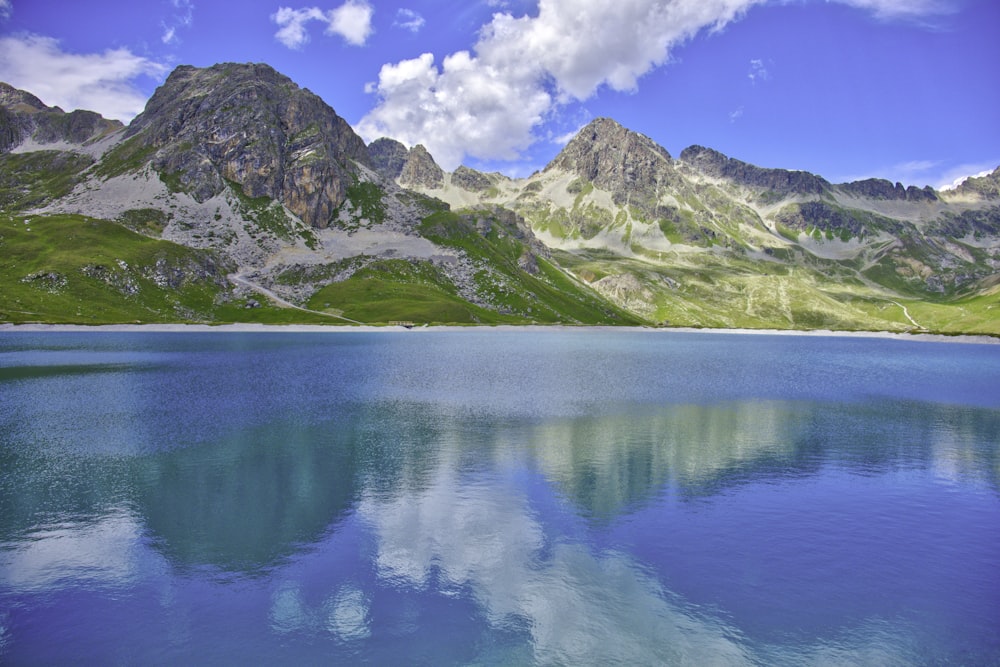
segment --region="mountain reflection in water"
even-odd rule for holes
[[[578,377],[529,381],[522,367],[506,369],[503,360],[523,351],[524,338],[500,336],[482,358],[461,348],[439,363],[416,355],[409,338],[328,338],[239,339],[231,349],[218,338],[130,339],[49,350],[0,350],[0,363],[19,370],[0,375],[5,404],[0,433],[0,662],[65,662],[83,654],[92,662],[332,661],[434,664],[817,664],[990,663],[1000,656],[992,626],[1000,611],[996,590],[1000,548],[991,532],[1000,514],[1000,410],[968,400],[936,400],[925,367],[960,368],[978,390],[1000,388],[997,358],[960,346],[924,347],[917,370],[881,350],[886,360],[863,390],[852,389],[851,356],[830,352],[839,389],[831,392],[795,369],[783,371],[796,384],[782,392],[772,380],[756,393],[749,378],[774,341],[745,342],[754,355],[683,338],[684,353],[628,335],[608,338],[608,357],[640,360],[622,369],[572,362]],[[576,358],[605,344],[574,334],[549,338],[530,357],[541,365],[547,353]],[[824,363],[818,340],[781,340],[783,357]],[[662,378],[665,353],[673,368],[700,369],[686,381]],[[620,393],[615,401],[593,402],[602,376]],[[466,339],[444,336],[427,340],[446,349]],[[717,370],[728,365],[736,380],[724,387]],[[906,379],[898,393],[886,379]]]

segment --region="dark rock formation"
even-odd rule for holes
[[[245,195],[255,198],[265,196],[279,201],[309,225],[324,228],[342,202],[358,171],[351,161],[371,166],[367,146],[322,99],[263,64],[223,64],[204,69],[187,66],[177,67],[126,131],[126,142],[134,142],[134,150],[154,150],[151,165],[177,187],[201,202],[224,191],[226,180],[238,184]]]
[[[645,190],[663,181],[664,171],[672,165],[672,159],[667,151],[647,137],[629,130],[610,118],[598,118],[582,129],[546,167],[546,171],[557,168],[572,172],[595,185],[614,193],[627,188]]]
[[[708,176],[728,180],[738,184],[769,192],[775,192],[783,195],[798,194],[820,194],[830,187],[829,181],[808,172],[763,168],[728,157],[715,150],[695,145],[681,151],[680,160]]]
[[[436,163],[433,158],[423,145],[418,144],[409,150],[406,161],[400,173],[399,180],[401,185],[434,189],[442,187],[444,183],[444,172]]]
[[[389,180],[394,180],[400,177],[407,159],[408,151],[404,144],[391,138],[380,138],[367,145],[372,164],[376,171]]]
[[[48,107],[35,96],[4,83],[0,83],[0,152],[6,152],[30,139],[39,144],[51,144],[61,142],[83,145],[124,127],[120,121],[106,119],[92,111],[78,110],[67,113],[58,107]]]
[[[660,193],[679,182],[671,156],[666,150],[644,135],[628,130],[613,120],[599,117],[583,128],[545,168],[545,172],[556,168],[571,172],[597,187],[610,192],[615,202],[620,205],[628,204],[647,214],[651,214],[656,209]]]
[[[460,166],[452,173],[452,183],[457,186],[469,191],[478,192],[484,191],[493,186],[494,182],[485,174],[464,166]]]
[[[901,183],[892,184],[889,180],[872,178],[839,185],[839,188],[844,192],[856,197],[883,200],[932,201],[936,201],[938,198],[934,190],[928,186],[922,189],[915,186],[904,187]]]
[[[775,215],[776,221],[790,228],[800,231],[807,231],[812,228],[831,233],[842,238],[865,238],[880,231],[896,234],[902,233],[909,227],[900,221],[865,211],[842,208],[823,201],[810,201],[797,204],[788,205]]]

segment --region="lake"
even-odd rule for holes
[[[0,336],[0,664],[742,665],[1000,665],[1000,345],[869,338],[600,330],[471,330],[338,333],[3,332]]]

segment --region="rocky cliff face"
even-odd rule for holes
[[[92,111],[78,110],[67,113],[58,107],[49,107],[32,94],[15,88],[5,83],[0,83],[0,152],[6,152],[29,140],[42,147],[47,144],[65,143],[82,145],[100,138],[123,127],[120,121],[106,119]]]
[[[923,201],[934,201],[939,199],[933,189],[928,186],[921,189],[915,186],[904,187],[899,181],[893,185],[889,180],[873,178],[839,185],[839,189],[853,196],[882,200]]]
[[[407,161],[408,149],[400,142],[390,138],[380,138],[367,145],[373,168],[386,179],[393,180],[399,178]]]
[[[325,228],[357,176],[357,164],[371,165],[366,145],[338,115],[318,97],[264,64],[224,64],[202,69],[186,66],[178,67],[152,96],[144,111],[130,124],[121,150],[131,155],[151,153],[151,166],[177,188],[190,193],[199,202],[223,192],[227,181],[237,184],[248,198],[267,197],[281,202],[308,225]]]
[[[452,183],[457,186],[466,190],[476,192],[482,192],[492,187],[495,183],[503,178],[500,174],[494,174],[488,175],[470,168],[463,166],[459,166],[452,174]]]
[[[830,183],[824,179],[808,172],[763,168],[728,157],[715,150],[695,145],[681,151],[680,160],[706,175],[713,178],[729,180],[738,184],[780,195],[805,194],[820,194],[830,187]]]
[[[672,158],[666,150],[647,137],[627,129],[610,118],[598,118],[584,127],[546,167],[545,171],[556,169],[574,173],[584,180],[611,193],[615,202],[622,205],[628,202],[643,209],[647,203],[656,201],[663,188],[677,181]]]
[[[962,196],[972,196],[979,199],[988,200],[996,199],[1000,198],[1000,166],[991,173],[980,177],[969,177],[954,189],[955,194]]]
[[[368,149],[373,168],[387,180],[396,181],[402,186],[423,189],[436,189],[444,186],[444,172],[423,145],[417,145],[408,150],[401,142],[388,138],[380,138],[369,144]]]
[[[400,185],[434,189],[442,187],[444,183],[444,173],[424,146],[418,144],[409,150],[406,161],[403,166],[399,178]]]

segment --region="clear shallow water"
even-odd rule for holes
[[[999,664],[1000,656],[1000,346],[886,340],[648,332],[477,331],[356,334],[5,333],[0,338],[0,663],[9,664],[643,664]]]

